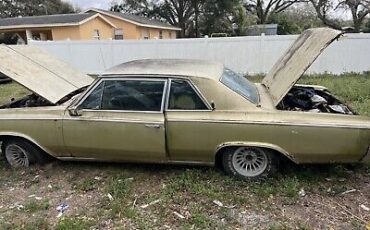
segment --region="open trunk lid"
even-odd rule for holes
[[[268,90],[275,106],[277,106],[280,102],[299,79],[303,74],[312,64],[315,60],[329,44],[342,35],[341,31],[328,28],[317,28],[313,29],[309,29],[304,31],[291,46],[279,59],[272,68],[263,80],[262,83]]]
[[[77,90],[91,84],[93,80],[90,76],[84,74],[62,61],[52,56],[40,48],[34,46],[24,45],[13,45],[15,46],[0,45],[0,72],[42,97],[53,104],[55,104],[63,98]]]

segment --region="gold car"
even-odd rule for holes
[[[305,31],[275,65],[260,84],[255,84],[219,63],[196,60],[141,60],[125,63],[108,70],[95,80],[80,73],[64,63],[53,58],[43,51],[31,46],[0,46],[0,71],[35,93],[0,107],[0,138],[2,152],[12,167],[26,167],[33,163],[42,163],[45,156],[50,155],[61,160],[73,160],[213,165],[221,165],[227,173],[246,179],[260,178],[269,175],[275,168],[280,158],[286,158],[296,163],[365,162],[370,161],[370,118],[359,116],[336,98],[325,87],[295,84],[324,48],[341,35],[340,31],[324,28]]]

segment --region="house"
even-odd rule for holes
[[[277,35],[278,24],[262,24],[260,25],[253,25],[248,28],[246,32],[247,36],[259,36],[263,34],[266,35]]]
[[[84,13],[96,13],[101,15],[117,26],[116,33],[120,34],[121,29],[123,33],[124,39],[172,39],[177,37],[177,31],[181,31],[181,28],[175,27],[157,20],[153,20],[143,17],[125,13],[115,12],[109,11],[93,8],[84,11]]]
[[[21,17],[0,19],[0,43],[13,44],[25,44],[29,39],[38,40],[103,40],[142,39],[172,39],[176,38],[176,33],[181,29],[156,20],[152,20],[139,16],[96,9],[90,9],[81,13],[73,14],[49,15],[41,16]]]

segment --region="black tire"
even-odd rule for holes
[[[256,147],[240,146],[238,147],[231,147],[225,150],[222,156],[222,164],[224,169],[227,174],[234,176],[240,179],[248,181],[257,180],[261,180],[265,179],[273,174],[277,171],[278,162],[278,158],[276,157],[274,152],[268,149]],[[243,171],[243,157],[239,155],[241,150],[248,152],[254,156],[253,153],[255,154],[258,159],[258,164],[252,159],[250,160],[248,159],[246,164],[248,164],[244,170],[246,170],[244,174],[240,173]],[[252,167],[250,162],[252,161],[255,169],[255,174],[249,173],[247,171],[248,166]],[[263,163],[259,168],[255,166],[257,166],[263,157]]]
[[[38,164],[44,164],[47,158],[46,157],[44,153],[37,147],[33,144],[25,140],[18,138],[12,138],[14,139],[9,139],[4,141],[2,144],[2,153],[3,153],[6,160],[9,164],[10,166],[15,168],[28,167],[29,165],[37,163]],[[28,163],[26,164],[17,164],[11,156],[12,156],[10,148],[15,149],[23,150],[24,157],[28,159],[21,162],[28,161]]]

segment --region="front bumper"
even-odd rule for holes
[[[360,161],[360,162],[365,163],[370,163],[370,147],[368,147],[367,153],[364,155]]]

